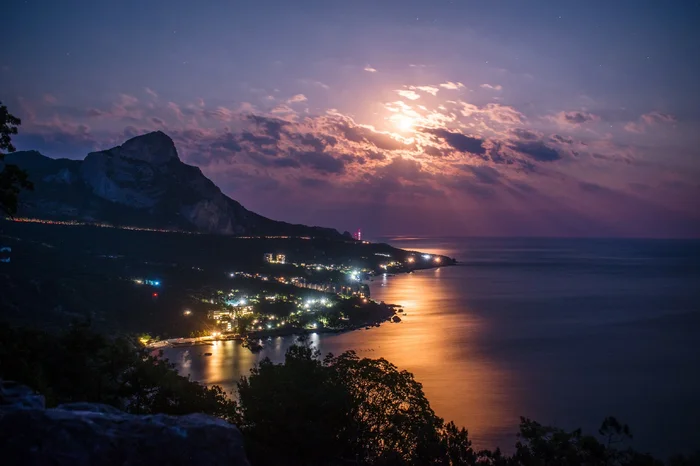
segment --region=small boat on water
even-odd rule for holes
[[[212,356],[212,353],[208,352],[204,353],[204,356]]]

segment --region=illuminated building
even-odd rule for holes
[[[361,229],[357,228],[359,229],[353,234],[353,239],[358,240],[356,241],[360,241],[362,240],[362,236]]]
[[[271,253],[266,253],[264,256],[265,261],[269,263],[284,264],[286,263],[286,255],[284,254],[279,253],[275,255]]]

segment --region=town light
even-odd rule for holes
[[[188,309],[184,310],[183,314],[184,316],[188,316],[192,314],[192,311]]]
[[[432,257],[428,254],[425,254],[421,256],[426,260],[428,260]]]
[[[414,263],[415,261],[416,260],[412,257],[409,257],[407,260],[408,263]]]
[[[433,260],[437,263],[440,263],[441,262],[441,258],[439,257],[437,257]]]

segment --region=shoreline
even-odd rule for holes
[[[156,350],[166,348],[174,348],[204,346],[210,346],[219,341],[237,341],[246,342],[250,340],[261,340],[274,337],[281,337],[310,335],[315,333],[328,334],[338,334],[376,327],[388,322],[392,322],[393,318],[403,313],[403,306],[394,304],[385,304],[385,306],[392,308],[394,313],[385,317],[339,329],[329,328],[308,329],[295,327],[280,329],[253,331],[243,334],[195,337],[177,337],[148,343],[143,346],[149,350]],[[417,267],[407,271],[393,272],[391,276],[412,273],[416,271],[437,269],[454,265],[458,262],[451,258],[451,262],[435,266]]]

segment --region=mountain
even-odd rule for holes
[[[104,222],[117,225],[193,231],[208,233],[246,235],[286,235],[340,238],[340,233],[333,229],[290,224],[269,219],[246,209],[238,202],[228,197],[196,167],[183,163],[179,158],[173,140],[164,133],[159,131],[135,137],[112,149],[89,153],[84,160],[52,159],[34,151],[16,152],[6,156],[5,162],[17,165],[26,170],[35,186],[34,191],[21,193],[19,216],[58,220],[75,220],[89,222]]]

